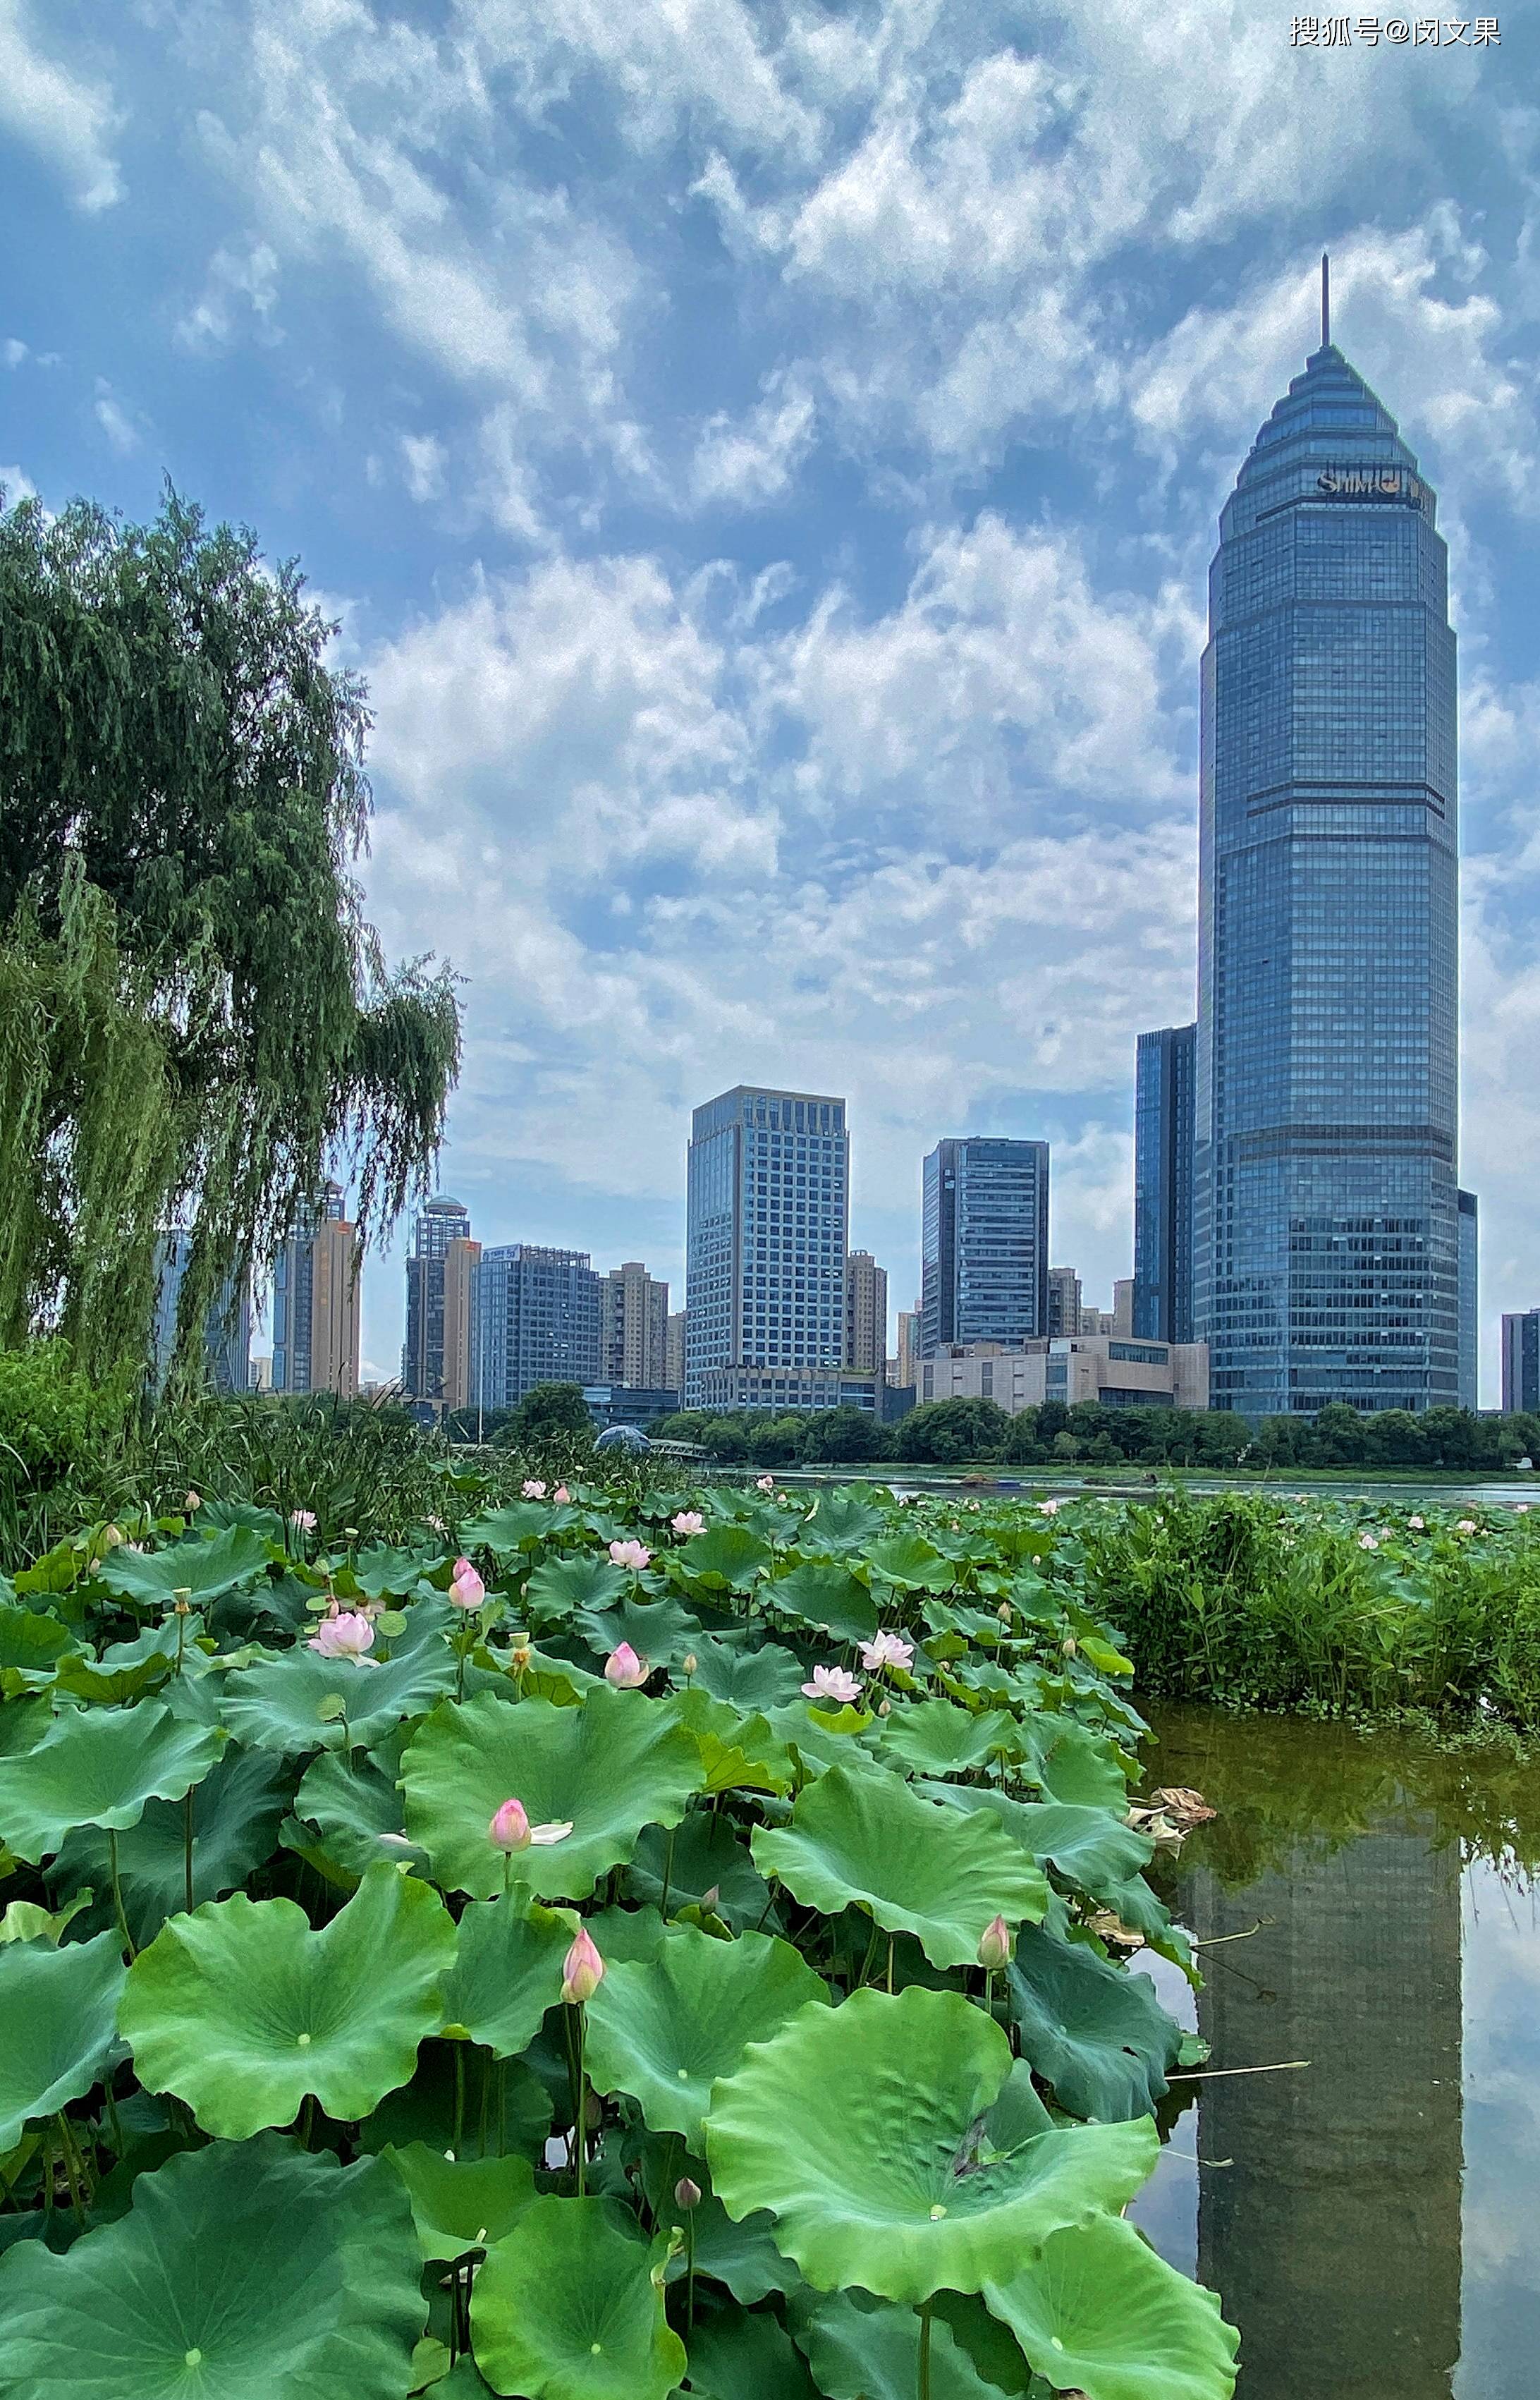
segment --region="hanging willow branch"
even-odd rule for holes
[[[200,513],[170,493],[152,526],[125,526],[83,501],[50,522],[34,500],[0,513],[0,1344],[57,1328],[89,1371],[105,1374],[146,1356],[159,1230],[178,1216],[196,1225],[178,1330],[178,1377],[198,1373],[203,1318],[226,1279],[270,1255],[303,1199],[333,1167],[354,1178],[361,1239],[377,1238],[429,1171],[459,1061],[459,1010],[450,974],[425,959],[388,973],[350,867],[364,844],[371,801],[361,759],[370,719],[361,683],[323,664],[334,625],[305,601],[298,566],[264,567],[252,534],[205,526]]]

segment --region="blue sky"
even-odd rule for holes
[[[567,1242],[682,1278],[683,1159],[689,1107],[740,1079],[846,1094],[853,1134],[852,1239],[876,1250],[906,1304],[917,1275],[920,1157],[943,1133],[1033,1133],[1054,1142],[1054,1246],[1102,1302],[1131,1264],[1131,1082],[1135,1032],[1192,1014],[1197,665],[1217,511],[1259,422],[1315,343],[1316,257],[1333,252],[1333,335],[1394,411],[1439,492],[1463,657],[1465,1179],[1482,1198],[1486,1398],[1494,1399],[1495,1313],[1540,1300],[1540,0],[1501,11],[1501,43],[1292,48],[1287,9],[1070,0],[1049,11],[966,0],[742,7],[737,0],[129,0],[114,10],[0,0],[0,482],[150,511],[163,477],[304,563],[375,696],[372,908],[393,951],[444,954],[467,979],[468,1054],[442,1175],[487,1238]],[[389,1371],[401,1339],[399,1248],[365,1276],[365,1357]]]

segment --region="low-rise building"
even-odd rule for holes
[[[1171,1407],[1203,1410],[1208,1405],[1206,1344],[1132,1341],[1108,1332],[1032,1342],[1016,1350],[995,1344],[955,1345],[918,1367],[917,1403],[957,1398],[988,1398],[1012,1415],[1052,1400],[1070,1406],[1089,1400],[1109,1407]]]
[[[702,1370],[699,1386],[692,1385],[691,1406],[708,1414],[751,1408],[775,1414],[851,1405],[871,1414],[879,1411],[881,1379],[873,1374],[861,1374],[836,1368],[778,1369],[725,1366]]]

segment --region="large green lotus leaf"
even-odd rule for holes
[[[1122,1883],[1149,1861],[1153,1845],[1108,1809],[1051,1802],[1022,1803],[993,1788],[926,1781],[916,1786],[926,1797],[964,1811],[986,1807],[1042,1866],[1052,1865],[1067,1881],[1094,1897],[1103,1897],[1110,1886]]]
[[[194,1905],[216,1899],[239,1887],[273,1852],[288,1801],[288,1777],[281,1760],[229,1746],[191,1794]],[[168,1916],[185,1907],[185,1845],[187,1803],[157,1799],[148,1804],[139,1823],[118,1836],[119,1871],[127,1916],[136,1945],[144,1946]],[[73,1882],[89,1881],[97,1892],[99,1911],[108,1908],[110,1870],[106,1835],[99,1827],[81,1827],[70,1835],[48,1871],[50,1881],[68,1889]]]
[[[969,1772],[984,1766],[992,1757],[1015,1757],[1021,1755],[1021,1734],[1015,1719],[1003,1711],[991,1711],[976,1714],[949,1700],[935,1698],[899,1707],[880,1725],[880,1754],[914,1776],[943,1777]]]
[[[638,2101],[649,2129],[681,2134],[692,2148],[699,2148],[713,2082],[735,2072],[748,2043],[767,2040],[805,2004],[827,2000],[827,1987],[787,1943],[750,1932],[728,1943],[684,1926],[671,1931],[652,1963],[620,1964],[608,1970],[587,2007],[587,2062],[596,2090],[625,2093]]]
[[[689,1581],[698,1579],[738,1589],[749,1589],[770,1564],[773,1554],[769,1545],[745,1526],[729,1523],[710,1523],[702,1534],[691,1537],[682,1550],[671,1554],[670,1563],[677,1570],[685,1571]]]
[[[1052,1800],[1071,1805],[1110,1808],[1121,1815],[1127,1807],[1127,1780],[1122,1753],[1111,1739],[1070,1718],[1045,1712],[1028,1717],[1023,1726],[1030,1776]]]
[[[703,1630],[699,1620],[670,1599],[646,1603],[628,1598],[599,1610],[581,1609],[574,1613],[573,1626],[592,1655],[606,1660],[623,1641],[654,1667],[675,1668],[686,1656],[698,1650]]]
[[[105,1932],[93,1941],[55,1947],[42,1939],[0,1943],[0,2155],[13,2148],[29,2120],[50,2116],[89,2091],[100,2076],[116,2036],[116,2011],[124,1978],[122,1954],[116,1935]]]
[[[18,1680],[7,1689],[23,1690],[32,1676],[43,1683],[50,1678],[58,1661],[64,1653],[80,1649],[78,1639],[57,1616],[34,1612],[9,1602],[0,1602],[0,1673],[9,1673]]]
[[[374,1601],[408,1596],[415,1592],[419,1579],[443,1556],[442,1550],[404,1549],[372,1544],[353,1559],[349,1571],[358,1592]]]
[[[554,1514],[548,1507],[535,1503],[513,1502],[471,1520],[461,1528],[460,1539],[466,1548],[485,1548],[500,1559],[510,1559],[554,1529]]]
[[[442,1635],[448,1617],[433,1602],[423,1602],[412,1612],[407,1633],[395,1644],[390,1657],[378,1663],[325,1657],[304,1643],[281,1656],[231,1673],[225,1684],[221,1711],[225,1724],[244,1743],[293,1755],[324,1748],[370,1747],[400,1722],[425,1713],[456,1682],[456,1663]],[[345,1711],[334,1711],[339,1697]]]
[[[692,1686],[675,1696],[680,1713],[700,1744],[705,1775],[702,1790],[707,1798],[721,1791],[737,1789],[784,1793],[795,1779],[795,1766],[785,1746],[777,1740],[764,1716],[758,1712],[743,1713],[732,1703],[718,1701],[705,1691]]]
[[[471,2303],[472,2345],[477,2364],[496,2392],[532,2400],[667,2400],[687,2369],[686,2348],[664,2320],[661,2246],[654,2255],[635,2235],[631,2212],[601,2197],[566,2199],[549,2195],[530,2204],[510,2235],[489,2251],[475,2282]]]
[[[795,1752],[805,1776],[816,1777],[834,1767],[863,1769],[870,1765],[876,1739],[875,1720],[856,1708],[846,1707],[835,1711],[820,1709],[805,1698],[799,1698],[767,1712],[774,1733]]]
[[[60,1693],[89,1704],[116,1704],[137,1699],[142,1694],[164,1684],[172,1673],[179,1644],[179,1626],[184,1650],[202,1630],[202,1617],[192,1616],[183,1620],[173,1616],[144,1629],[133,1642],[109,1645],[97,1660],[78,1651],[60,1659],[55,1686]]]
[[[443,2025],[503,2057],[516,2056],[532,2040],[547,2011],[560,2001],[564,1960],[578,1923],[572,1913],[551,1910],[517,1892],[468,1905],[459,1920],[457,1958],[443,1985]]]
[[[770,1710],[794,1698],[807,1672],[794,1653],[779,1643],[767,1643],[753,1650],[709,1637],[696,1644],[697,1666],[693,1682],[714,1698],[744,1710]]]
[[[734,2217],[760,2208],[773,2212],[777,2243],[821,2291],[857,2285],[882,2298],[917,2304],[940,2288],[969,2293],[1015,2270],[1024,2253],[1060,2225],[1077,2225],[1097,2208],[1121,2209],[1152,2170],[1160,2148],[1154,2122],[1054,2128],[995,2156],[984,2144],[982,2121],[1004,2088],[1014,2061],[1002,2029],[960,1993],[913,1987],[893,1997],[865,1988],[833,2009],[807,2007],[770,2042],[751,2047],[738,2073],[714,2089],[705,2139],[715,2193]]]
[[[1060,1942],[1038,1928],[1025,1928],[1006,1978],[1023,2055],[1052,2088],[1063,2108],[1075,2116],[1113,2121],[1150,2114],[1167,2089],[1166,2071],[1177,2063],[1182,2030],[1161,2006],[1149,1978],[1109,1964],[1084,1943]]]
[[[617,1905],[593,1913],[585,1919],[591,1936],[606,1962],[655,1958],[668,1935],[668,1926],[655,1906],[624,1907]]]
[[[423,2257],[426,2261],[447,2261],[502,2240],[536,2195],[532,2163],[517,2154],[458,2161],[424,2144],[415,2143],[399,2149],[390,2147],[382,2153],[396,2168],[407,2189]]]
[[[946,2323],[957,2344],[970,2359],[989,2393],[989,2400],[997,2391],[1011,2395],[1011,2400],[1052,2400],[1051,2387],[1034,2373],[1010,2329],[990,2313],[982,2297],[944,2292],[934,2296],[932,2305],[938,2322]]]
[[[406,1729],[399,1726],[384,1737],[372,1752],[322,1752],[307,1765],[294,1798],[294,1816],[318,1831],[328,1855],[349,1873],[360,1876],[385,1854],[382,1835],[404,1836],[403,1805],[397,1780]]]
[[[38,1745],[26,1755],[0,1760],[0,1837],[20,1857],[34,1863],[60,1849],[73,1827],[88,1823],[120,1831],[137,1823],[151,1799],[179,1800],[209,1772],[221,1752],[222,1738],[216,1731],[178,1721],[162,1702],[128,1707],[68,1711],[56,1718]]]
[[[913,2308],[880,2301],[866,2294],[837,2292],[793,2303],[789,2312],[797,2342],[809,2360],[819,2390],[829,2400],[913,2400],[919,2387],[920,2318]],[[944,2322],[933,2325],[929,2387],[934,2400],[998,2400],[998,2388],[986,2382]]]
[[[247,1526],[230,1526],[208,1538],[195,1537],[153,1553],[138,1553],[122,1545],[110,1551],[97,1569],[101,1582],[137,1610],[163,1612],[182,1591],[196,1604],[204,1604],[253,1581],[268,1568],[270,1553],[267,1542]]]
[[[31,1695],[0,1698],[0,1760],[20,1756],[33,1751],[43,1739],[52,1720],[51,1703],[46,1696]]]
[[[591,1554],[545,1560],[530,1573],[525,1589],[525,1600],[531,1618],[539,1623],[555,1622],[580,1609],[593,1612],[609,1609],[632,1589],[632,1577],[606,1558]]]
[[[913,1529],[907,1528],[868,1547],[862,1555],[868,1571],[901,1589],[946,1590],[955,1582],[955,1565]]]
[[[574,1832],[559,1845],[526,1848],[510,1861],[513,1882],[543,1899],[586,1897],[603,1873],[630,1860],[644,1825],[676,1823],[704,1779],[699,1749],[673,1702],[601,1685],[587,1693],[580,1707],[559,1708],[538,1698],[511,1703],[485,1694],[461,1706],[441,1705],[416,1732],[402,1757],[408,1834],[427,1849],[441,1885],[484,1898],[502,1889],[505,1861],[488,1839],[488,1822],[505,1798],[518,1796],[533,1823],[571,1821]]]
[[[462,2161],[514,2153],[538,2160],[552,2122],[552,2103],[545,2082],[524,2059],[498,2060],[461,2040],[434,2040],[423,2044],[411,2082],[389,2093],[357,2131],[357,2146],[367,2152],[421,2142],[440,2154]]]
[[[802,2357],[780,2322],[769,2312],[729,2306],[698,2320],[688,2337],[689,2390],[703,2400],[817,2400],[817,2392]],[[904,2400],[913,2400],[912,2388]]]
[[[1070,2230],[1056,2230],[1010,2279],[987,2281],[983,2294],[991,2311],[1009,2326],[1032,2364],[1057,2391],[1076,2390],[1089,2400],[1229,2400],[1235,2387],[1238,2335],[1223,2322],[1216,2298],[1163,2261],[1130,2225],[1114,2216],[1096,2216]]]
[[[804,1524],[799,1545],[804,1551],[815,1554],[824,1551],[844,1554],[865,1548],[876,1534],[892,1524],[888,1513],[870,1505],[864,1497],[846,1489],[820,1493]]]
[[[292,2120],[308,2093],[336,2120],[360,2120],[413,2074],[418,2045],[442,2022],[441,1982],[455,1958],[455,1927],[436,1892],[384,1861],[370,1870],[354,1896],[320,1931],[312,1931],[304,1912],[286,1898],[254,1902],[241,1893],[171,1920],[132,1964],[118,2019],[141,2080],[151,2091],[173,2093],[189,2105],[205,2131],[235,2140]]]
[[[39,2242],[25,2242],[0,2259],[0,2322],[5,2327],[0,2372],[8,2400],[399,2400],[409,2387],[411,2352],[426,2321],[418,2252],[406,2189],[391,2167],[373,2159],[344,2169],[329,2152],[305,2153],[293,2141],[270,2134],[246,2144],[217,2143],[180,2154],[135,2181],[129,2213],[55,2256]]]
[[[867,1589],[844,1566],[804,1561],[768,1587],[766,1599],[781,1611],[843,1642],[869,1639],[878,1631],[879,1615]]]
[[[786,1828],[757,1828],[752,1838],[753,1857],[761,1873],[777,1876],[802,1903],[833,1916],[853,1904],[865,1909],[884,1930],[912,1932],[934,1965],[946,1968],[974,1964],[980,1937],[998,1914],[1012,1927],[1043,1916],[1049,1897],[1045,1878],[999,1826],[980,1812],[952,1813],[917,1796],[899,1779],[878,1770],[853,1773],[838,1766],[803,1790]]]
[[[715,1890],[714,1912],[736,1930],[758,1926],[771,1906],[772,1893],[754,1865],[747,1846],[729,1817],[693,1807],[672,1835],[658,1827],[644,1832],[624,1878],[627,1896],[661,1909],[666,1887],[668,1914],[675,1916],[683,1905],[700,1904]]]

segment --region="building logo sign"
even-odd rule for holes
[[[1426,508],[1427,489],[1409,470],[1400,467],[1326,468],[1316,478],[1316,490],[1321,496],[1399,500],[1420,508]]]

